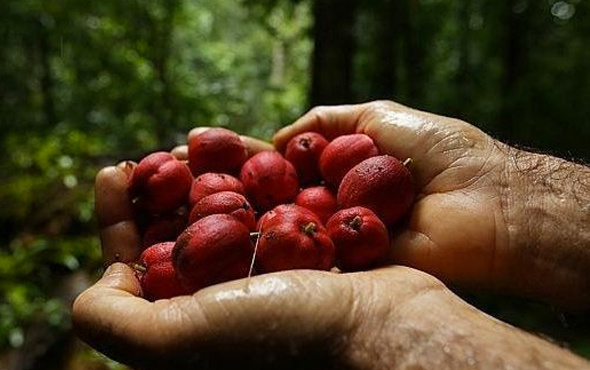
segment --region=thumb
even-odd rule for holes
[[[105,271],[101,279],[91,288],[109,295],[126,296],[141,296],[141,287],[133,269],[124,263],[117,262],[109,266]]]
[[[286,146],[291,138],[301,133],[309,131],[317,132],[330,140],[338,136],[363,131],[358,128],[363,114],[370,105],[370,103],[354,105],[319,106],[312,109],[292,124],[281,129],[275,134],[273,139],[276,149],[281,152],[284,152]]]
[[[146,334],[137,325],[153,315],[153,309],[149,302],[140,297],[141,287],[132,268],[122,263],[115,263],[107,268],[100,280],[77,297],[73,305],[72,314],[72,320],[74,328],[79,337],[94,347],[114,358],[121,358],[129,348],[131,343],[143,343],[141,337]]]

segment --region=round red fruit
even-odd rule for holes
[[[371,209],[388,226],[395,223],[411,208],[414,198],[414,183],[411,173],[402,162],[392,156],[384,155],[367,159],[355,166],[343,179],[338,191],[337,198],[338,203],[341,208],[347,208],[355,206],[361,206]]]
[[[197,178],[193,181],[189,195],[189,206],[192,207],[201,199],[206,196],[223,191],[232,191],[241,194],[245,194],[244,186],[238,179],[228,174],[218,173],[205,173],[197,177]]]
[[[274,151],[265,151],[257,154],[250,158],[243,166],[240,174],[240,178],[245,188],[248,199],[253,203],[258,210],[263,211],[271,209],[277,205],[290,202],[294,199],[299,189],[299,183],[296,171],[292,164],[288,161],[280,154]]]
[[[186,203],[190,189],[193,180],[190,171],[186,165],[167,152],[157,152],[149,155],[140,161],[133,171],[129,181],[129,194],[139,208],[153,214],[165,213],[174,210],[182,205]]]
[[[289,205],[280,205],[262,217],[260,222],[261,228],[256,258],[257,272],[262,273],[293,269],[311,269],[328,270],[333,266],[334,252],[334,246],[317,216],[305,208],[293,204]]]
[[[304,189],[299,193],[295,199],[295,204],[303,207],[315,213],[320,219],[324,226],[328,220],[337,210],[337,204],[335,196],[331,190],[324,186],[317,186]]]
[[[188,220],[186,208],[182,206],[177,213],[151,217],[148,221],[143,232],[143,244],[146,248],[152,245],[163,242],[175,241],[176,239],[182,232],[186,228]]]
[[[245,225],[232,216],[224,214],[215,214],[203,218],[190,225],[178,238],[174,247],[172,258],[178,277],[181,283],[188,291],[193,292],[210,285],[241,278],[247,277],[253,252],[249,231]]]
[[[336,188],[337,188],[343,178],[349,170],[362,161],[371,157],[377,156],[379,152],[373,141],[369,136],[362,134],[352,134],[337,137],[328,144],[321,155],[319,164],[322,175],[326,182]]]
[[[247,148],[240,138],[235,132],[222,128],[211,128],[190,139],[188,145],[188,154],[189,166],[194,176],[198,176],[207,172],[226,173],[233,174],[238,173],[241,166],[246,160],[248,156]]]
[[[254,211],[249,203],[243,195],[229,191],[224,191],[209,195],[201,199],[193,208],[190,215],[189,222],[193,223],[204,217],[215,214],[227,214],[232,216],[245,225],[250,230],[255,230],[256,222]]]
[[[315,132],[306,132],[293,137],[288,143],[285,152],[285,158],[292,163],[296,170],[300,181],[303,185],[320,182],[321,176],[319,166],[319,159],[324,149],[328,145],[328,141],[320,134]]]
[[[174,242],[165,242],[149,246],[140,256],[139,264],[135,267],[142,289],[144,297],[149,300],[165,299],[189,293],[179,283],[172,262],[172,250],[174,246]]]
[[[387,229],[383,223],[372,211],[367,208],[361,207],[353,207],[339,211],[332,216],[326,225],[328,234],[335,246],[336,250],[336,264],[342,271],[353,271],[364,270],[372,267],[384,257],[387,251],[389,243],[389,239]]]

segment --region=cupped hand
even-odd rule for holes
[[[113,359],[138,368],[215,368],[331,368],[343,366],[373,367],[375,359],[370,356],[382,349],[382,355],[393,355],[390,348],[385,354],[384,346],[389,346],[389,334],[380,332],[399,322],[394,316],[403,310],[425,312],[429,305],[419,305],[423,298],[433,299],[442,306],[452,295],[436,279],[419,271],[401,266],[363,273],[345,274],[307,270],[289,271],[262,275],[229,282],[205,288],[192,295],[151,302],[139,297],[140,287],[132,269],[125,264],[117,263],[109,267],[101,280],[78,297],[74,305],[73,315],[76,331],[82,339]],[[406,315],[405,320],[414,320],[413,315]],[[400,342],[410,345],[407,337]]]
[[[503,193],[505,186],[505,155],[499,144],[479,129],[462,121],[413,110],[392,102],[380,101],[360,105],[316,107],[293,124],[282,129],[275,136],[275,146],[282,151],[291,137],[305,131],[316,131],[330,139],[340,135],[355,133],[363,133],[371,137],[382,153],[394,156],[401,160],[412,158],[410,169],[416,181],[417,198],[406,223],[393,234],[391,253],[391,262],[405,264],[433,274],[446,282],[467,286],[496,287],[507,276],[506,265],[511,253],[507,237],[507,226],[503,211]]]

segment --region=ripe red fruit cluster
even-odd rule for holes
[[[284,154],[274,151],[261,152],[249,158],[247,148],[237,133],[221,128],[212,128],[192,138],[188,144],[188,162],[180,161],[168,153],[158,152],[141,159],[130,178],[128,190],[137,211],[137,219],[146,249],[135,266],[146,298],[153,300],[191,293],[210,285],[248,276],[249,272],[264,273],[292,269],[312,269],[329,270],[336,266],[343,271],[355,271],[373,268],[384,260],[389,246],[388,228],[399,222],[411,207],[414,199],[414,187],[412,175],[406,166],[393,156],[381,155],[372,138],[363,134],[354,134],[337,137],[330,142],[317,132],[306,132],[293,137],[286,147]]]

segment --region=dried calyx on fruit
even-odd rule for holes
[[[328,145],[328,141],[320,134],[315,132],[306,132],[293,137],[288,143],[285,150],[285,158],[292,163],[296,170],[300,181],[302,185],[317,183],[321,180],[321,175],[319,167],[319,159],[326,146]]]
[[[334,246],[320,220],[314,213],[302,207],[293,204],[289,205],[281,205],[263,215],[259,222],[260,230],[260,237],[258,244],[257,254],[255,258],[257,271],[261,273],[293,269],[311,269],[328,270],[333,266],[334,252]]]
[[[336,248],[336,264],[342,271],[354,271],[367,269],[372,267],[381,260],[385,256],[389,244],[389,240],[387,228],[371,210],[363,207],[353,207],[339,211],[331,217],[326,226],[328,233]]]

